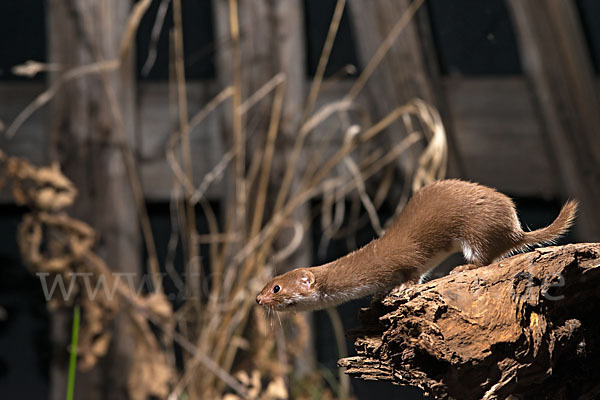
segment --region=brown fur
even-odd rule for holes
[[[432,268],[431,261],[461,250],[468,261],[476,266],[486,265],[511,251],[522,249],[528,246],[553,241],[566,232],[574,220],[577,207],[577,201],[569,201],[564,205],[555,221],[547,227],[531,232],[524,232],[518,220],[514,204],[511,199],[491,188],[473,183],[456,180],[442,180],[427,186],[415,193],[398,218],[381,238],[372,241],[364,247],[323,266],[293,270],[270,281],[256,298],[259,304],[279,310],[310,310],[336,305],[349,300],[390,289],[405,282],[415,282]],[[275,285],[280,287],[279,293],[272,293]]]

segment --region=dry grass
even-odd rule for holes
[[[215,398],[230,390],[242,397],[263,397],[284,392],[294,361],[301,353],[309,334],[305,319],[300,315],[267,316],[255,306],[254,299],[267,276],[301,247],[308,228],[304,222],[295,219],[294,214],[315,198],[322,198],[321,219],[326,238],[352,234],[366,218],[380,235],[385,227],[376,214],[393,184],[393,163],[409,148],[419,142],[426,144],[409,188],[414,190],[445,175],[447,152],[444,129],[437,111],[431,106],[417,99],[399,107],[376,123],[355,122],[356,99],[397,37],[408,24],[422,3],[416,0],[397,23],[349,92],[341,99],[314,110],[333,43],[346,1],[338,1],[320,61],[282,178],[275,187],[272,180],[287,80],[286,74],[278,73],[254,93],[243,94],[240,55],[240,36],[236,0],[229,0],[229,20],[233,60],[233,85],[225,88],[199,112],[190,118],[187,109],[180,0],[173,0],[174,31],[172,37],[174,44],[172,91],[178,122],[165,151],[176,182],[172,200],[172,234],[166,268],[174,281],[195,295],[173,313],[162,292],[136,299],[124,286],[119,285],[119,307],[128,311],[146,345],[142,350],[157,352],[164,368],[161,395],[168,391],[172,400],[186,393],[189,398]],[[206,177],[199,180],[193,176],[190,136],[195,128],[230,99],[232,108],[232,146]],[[150,4],[149,0],[136,3],[124,35],[119,60],[102,60],[67,71],[18,116],[5,133],[11,138],[31,114],[50,101],[67,82],[93,74],[102,75],[118,69],[128,53],[139,22]],[[159,268],[139,178],[131,150],[123,139],[123,156],[136,197],[140,221],[149,253],[150,270],[156,274]],[[245,121],[256,105],[271,101],[268,126],[259,155],[248,160]],[[75,266],[97,272],[108,272],[110,268],[93,252],[92,242],[87,241],[84,248],[68,245],[60,257],[72,257],[53,272],[65,273]],[[205,196],[209,186],[228,174],[233,177],[234,193],[225,206],[231,216],[222,229]],[[80,223],[65,216],[58,220],[49,212],[33,213],[26,233],[52,224],[61,242],[74,243],[72,237],[83,237],[73,227]],[[202,292],[203,281],[182,280],[174,274],[173,253],[179,239],[184,244],[187,273],[203,272],[200,256],[210,261],[212,284],[209,293]],[[307,140],[316,129],[329,120],[336,120],[336,128],[323,142],[323,148],[333,149],[329,154],[309,154]],[[407,134],[391,149],[380,149],[373,140],[395,122],[405,123]],[[41,238],[23,234],[20,241],[27,254],[36,254],[42,258],[27,261],[34,269],[40,270],[52,264],[41,252]],[[366,211],[365,219],[357,214],[360,207],[350,209],[353,225],[344,228],[345,200],[349,197],[361,203]],[[209,223],[210,233],[201,235],[196,230],[195,204],[200,204]],[[183,371],[175,372],[172,342],[178,343],[187,353]],[[335,328],[340,356],[345,352],[339,319],[334,309],[329,314]],[[274,247],[275,239],[291,228],[293,237],[283,249]],[[149,329],[147,321],[153,321],[162,331],[158,342]],[[340,395],[348,396],[348,380],[342,377]],[[107,96],[113,100],[114,119],[121,122],[115,96]],[[199,243],[210,243],[209,254],[199,254]],[[377,189],[370,193],[368,180],[378,177]],[[146,368],[157,359],[138,358],[144,365],[133,367]],[[15,187],[21,186],[23,180],[15,172],[11,176]],[[98,330],[106,329],[105,317],[99,312]],[[0,161],[6,167],[11,159],[1,154]],[[105,91],[111,94],[110,82],[105,79]],[[404,195],[399,201],[398,212],[408,197]],[[140,379],[152,379],[152,369]],[[274,199],[272,210],[267,208],[268,199]],[[272,383],[262,386],[261,379]],[[115,129],[123,131],[122,123]]]

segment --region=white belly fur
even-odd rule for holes
[[[453,241],[453,245],[450,249],[441,251],[439,252],[426,263],[424,267],[425,272],[420,276],[419,283],[423,283],[428,276],[431,271],[451,255],[462,251],[462,248],[459,243]]]

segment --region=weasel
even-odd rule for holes
[[[487,265],[510,252],[538,244],[550,243],[566,232],[573,222],[577,208],[577,201],[566,201],[557,218],[547,227],[529,232],[523,231],[519,222],[514,204],[510,198],[494,189],[477,184],[458,180],[441,180],[426,186],[415,193],[395,221],[383,235],[361,248],[327,264],[306,268],[299,268],[273,278],[256,297],[257,304],[279,311],[309,311],[333,306],[372,294],[386,292],[401,284],[415,283],[451,254],[461,252],[470,264],[467,269]]]

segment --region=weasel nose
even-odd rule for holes
[[[262,299],[260,295],[259,294],[256,298],[256,302],[260,305],[262,305]]]

